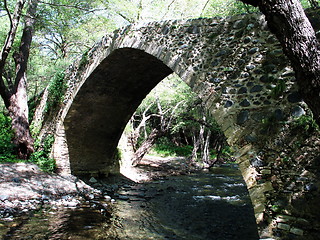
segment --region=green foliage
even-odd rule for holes
[[[261,120],[262,126],[262,133],[265,133],[261,136],[263,136],[266,138],[270,137],[266,134],[272,134],[276,133],[279,129],[279,128],[285,124],[285,119],[277,119],[275,111],[274,113],[266,117]]]
[[[212,151],[212,158],[218,156],[227,155],[227,149],[221,155],[221,151],[226,144],[224,135],[216,121],[205,108],[204,104],[198,97],[180,78],[175,75],[171,75],[156,86],[143,101],[134,114],[132,128],[126,127],[127,131],[132,131],[135,127],[139,125],[141,120],[152,115],[146,122],[144,131],[140,130],[137,147],[145,140],[146,136],[142,132],[149,134],[154,129],[166,129],[162,138],[155,143],[152,152],[163,157],[170,156],[191,156],[195,141],[201,141],[201,147],[198,148],[199,156],[203,155],[204,140],[210,131],[211,135],[209,148],[214,149],[221,149],[218,151]],[[200,132],[203,132],[204,139],[200,140]]]
[[[277,82],[277,86],[276,84],[275,88],[273,88],[271,94],[273,98],[279,98],[284,92],[286,88],[286,84],[284,80],[282,79],[281,79]]]
[[[304,115],[296,119],[295,120],[293,123],[293,127],[298,128],[296,129],[301,129],[304,133],[309,134],[314,132],[319,131],[319,127],[315,120],[311,117],[313,116],[306,115]]]
[[[88,54],[89,50],[88,50],[84,52],[81,59],[79,63],[79,69],[82,69],[84,66],[85,68],[85,66],[88,62]]]
[[[35,142],[35,147],[36,151],[31,155],[30,160],[32,162],[33,162],[39,166],[43,171],[48,172],[52,172],[55,170],[56,166],[55,160],[49,157],[54,141],[54,136],[49,134],[45,139],[43,143],[41,143],[38,141]]]
[[[116,150],[114,156],[114,160],[121,160],[122,158],[122,152],[120,148],[116,148]]]
[[[271,206],[271,210],[274,212],[279,213],[282,211],[282,207],[278,205],[275,204]]]
[[[54,77],[49,86],[48,91],[49,92],[45,110],[48,113],[57,107],[62,102],[64,94],[66,89],[66,85],[64,81],[65,73],[63,72],[58,72]]]
[[[189,145],[177,146],[170,142],[166,138],[162,138],[162,140],[156,144],[155,145],[152,150],[155,156],[156,155],[163,157],[174,156],[186,156],[186,157],[191,155],[193,147]]]
[[[12,142],[13,136],[13,132],[11,128],[11,119],[2,112],[0,114],[0,163],[7,162],[14,162],[18,161],[15,155],[14,154],[14,145]]]

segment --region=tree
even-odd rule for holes
[[[27,159],[33,151],[33,139],[30,133],[28,115],[27,92],[27,76],[26,74],[28,61],[34,28],[36,17],[36,13],[38,2],[37,0],[30,0],[28,3],[28,8],[24,18],[24,23],[23,32],[21,37],[19,49],[12,54],[15,65],[15,73],[13,77],[6,68],[8,64],[8,59],[10,52],[11,54],[13,44],[16,37],[18,27],[20,19],[22,16],[22,12],[26,3],[26,0],[18,0],[13,14],[10,11],[6,0],[4,0],[4,4],[10,23],[10,28],[0,55],[0,94],[4,101],[6,107],[12,120],[12,128],[14,132],[14,137],[13,141],[16,147],[18,157],[22,159]],[[6,80],[6,85],[4,80]]]
[[[33,145],[33,139],[30,133],[29,121],[28,96],[28,92],[27,86],[34,85],[34,94],[38,93],[38,88],[44,88],[45,86],[41,81],[48,83],[49,76],[54,74],[52,68],[58,71],[57,67],[57,63],[63,66],[68,65],[69,59],[64,60],[65,64],[60,64],[58,59],[69,57],[74,57],[74,53],[78,53],[84,50],[83,46],[91,47],[95,40],[90,37],[94,34],[89,34],[91,42],[86,44],[88,37],[79,37],[79,32],[75,29],[87,24],[90,19],[95,18],[90,13],[95,11],[96,1],[85,3],[73,0],[46,1],[36,0],[17,0],[16,2],[7,0],[0,1],[0,11],[2,15],[0,37],[4,42],[0,55],[0,94],[11,119],[14,136],[13,142],[16,147],[16,152],[19,158],[23,159],[27,159],[34,150]],[[27,81],[27,75],[38,81],[31,83]],[[1,29],[8,29],[7,34]],[[83,29],[90,29],[85,25]],[[51,47],[50,52],[46,47]],[[31,67],[32,73],[28,71]],[[43,74],[43,79],[39,73]],[[7,21],[2,20],[6,17]]]
[[[175,75],[171,76],[163,80],[156,88],[152,90],[133,115],[129,123],[131,131],[126,131],[128,136],[128,140],[134,152],[131,160],[133,165],[137,165],[145,155],[160,139],[165,141],[168,145],[172,144],[179,147],[188,145],[189,150],[194,149],[190,152],[192,164],[200,157],[200,161],[209,166],[217,159],[211,160],[209,154],[209,149],[216,149],[218,154],[226,144],[225,137],[215,121],[210,114],[205,108],[204,104],[190,88]]]
[[[153,114],[143,118],[141,122],[144,126],[148,118],[152,117],[156,117],[158,120],[156,124],[153,127],[150,134],[146,136],[145,140],[142,143],[138,149],[134,152],[132,159],[132,163],[135,167],[139,163],[147,152],[148,152],[158,139],[167,134],[172,126],[174,120],[176,120],[176,112],[180,105],[184,102],[183,100],[176,103],[175,106],[165,105],[165,110],[161,103],[158,96],[156,96],[155,103],[157,107],[157,113]],[[141,124],[138,125],[138,132],[141,125]],[[137,131],[134,133],[137,134]]]
[[[299,91],[303,99],[312,110],[314,119],[320,125],[320,46],[314,30],[305,13],[301,4],[298,0],[240,0],[243,2],[259,8],[261,12],[265,15],[270,31],[274,33],[280,42],[285,54],[289,59],[294,70],[299,88]]]

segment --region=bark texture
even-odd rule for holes
[[[151,133],[134,154],[132,158],[132,165],[135,166],[139,164],[146,153],[148,152],[158,139],[164,135],[164,133],[157,129],[153,129]]]
[[[314,30],[305,13],[299,0],[242,0],[242,2],[258,7],[265,16],[270,29],[276,36],[280,42],[286,55],[287,55],[295,72],[298,85],[301,96],[313,112],[314,118],[319,125],[320,123],[320,46]]]
[[[0,93],[9,112],[9,114],[12,120],[12,128],[14,132],[14,137],[13,141],[16,147],[18,157],[22,159],[27,159],[34,150],[33,147],[33,139],[30,133],[28,115],[27,81],[26,73],[33,33],[33,28],[36,18],[36,11],[38,3],[38,0],[30,0],[28,9],[24,21],[25,23],[21,40],[19,51],[14,53],[13,55],[15,63],[15,76],[14,83],[6,85],[3,80],[4,68],[15,37],[18,24],[25,1],[18,1],[15,12],[12,17],[8,10],[8,13],[11,24],[7,39],[1,53],[0,68]]]

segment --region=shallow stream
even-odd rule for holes
[[[68,239],[77,240],[92,239],[96,240],[109,239],[133,240],[144,239],[165,239],[176,240],[180,239],[195,240],[213,239],[218,240],[259,240],[252,207],[242,176],[234,164],[215,168],[211,172],[177,176],[170,176],[148,183],[139,184],[128,180],[122,181],[117,184],[108,185],[104,183],[103,188],[108,189],[111,185],[115,191],[112,197],[116,200],[112,204],[112,210],[110,214],[102,211],[96,206],[107,203],[103,201],[83,203],[81,207],[48,209],[37,212],[32,216],[9,223],[7,233],[1,237],[5,239]]]

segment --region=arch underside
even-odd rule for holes
[[[73,174],[96,172],[106,173],[116,171],[117,165],[114,160],[114,156],[117,144],[125,126],[135,110],[148,93],[164,78],[173,72],[171,69],[158,59],[140,50],[129,48],[122,48],[114,51],[105,59],[98,66],[87,79],[75,97],[64,122],[69,150],[70,166]]]

